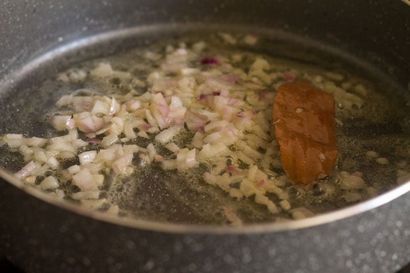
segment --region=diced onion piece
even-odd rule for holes
[[[116,114],[120,109],[120,105],[115,98],[112,98],[110,103],[109,114],[112,115]]]
[[[113,205],[105,212],[112,215],[118,215],[118,214],[120,210],[118,206],[119,205]]]
[[[359,201],[359,200],[363,198],[362,197],[360,193],[358,192],[354,192],[355,191],[351,192],[347,192],[342,195],[342,198],[347,202],[351,203]]]
[[[94,98],[90,96],[74,96],[73,98],[72,96],[72,101],[71,105],[75,112],[87,112],[91,111],[92,108],[94,103]]]
[[[196,148],[202,148],[202,147],[204,143],[203,143],[204,141],[203,140],[204,134],[200,133],[201,132],[196,132],[192,140],[192,145]]]
[[[147,133],[143,131],[141,131],[137,133],[137,136],[144,138],[149,139],[149,137]]]
[[[97,152],[95,151],[86,151],[88,152],[84,152],[78,155],[79,160],[81,165],[84,165],[93,162],[97,154]]]
[[[15,174],[16,177],[20,179],[24,178],[32,174],[34,170],[38,167],[36,163],[33,161],[31,161],[27,164],[20,170],[16,173]]]
[[[156,127],[158,125],[156,120],[154,118],[151,113],[147,108],[145,111],[145,115],[148,122],[151,126]]]
[[[127,110],[131,112],[137,110],[141,107],[141,102],[138,100],[133,99],[128,101],[127,100],[126,107],[127,105]]]
[[[279,203],[282,209],[286,211],[290,209],[291,207],[291,206],[288,200],[281,200]]]
[[[58,168],[60,164],[59,163],[57,159],[54,157],[52,156],[48,158],[46,163],[50,166],[50,168],[54,169],[54,170]]]
[[[212,185],[216,185],[216,176],[208,172],[204,173],[204,179],[206,183],[207,181],[207,183]]]
[[[38,162],[43,163],[47,162],[47,156],[44,150],[38,149],[36,149],[34,153],[34,160],[36,160]]]
[[[246,35],[243,39],[243,41],[245,44],[253,46],[254,45],[258,42],[258,37],[257,37],[253,35]]]
[[[72,102],[73,96],[71,95],[65,95],[61,97],[56,103],[57,106],[60,107],[66,106],[71,104]]]
[[[72,141],[72,144],[77,148],[83,147],[88,145],[87,142],[84,141],[80,139],[76,139]]]
[[[389,162],[387,158],[379,157],[381,158],[377,158],[376,161],[378,164],[383,165],[388,165],[389,163]]]
[[[37,167],[32,173],[33,175],[37,176],[41,176],[45,175],[45,174],[49,169],[48,165],[47,164],[41,165],[40,163],[36,163]]]
[[[358,189],[362,189],[366,187],[366,183],[365,182],[361,177],[353,175],[351,175],[345,172],[341,172],[341,187],[342,189],[351,190]]]
[[[259,204],[264,205],[268,208],[271,213],[275,214],[279,211],[277,207],[269,198],[264,195],[260,194],[256,194],[255,197],[255,202]]]
[[[311,211],[304,207],[301,207],[293,209],[290,211],[293,218],[296,219],[301,219],[313,216],[314,215]]]
[[[177,161],[175,160],[165,160],[161,162],[161,165],[164,170],[170,170],[177,169]]]
[[[83,191],[93,191],[98,189],[98,187],[93,175],[88,169],[84,168],[79,172],[77,174],[73,175],[72,180],[73,184],[77,186]]]
[[[179,146],[174,143],[169,143],[165,145],[165,149],[166,148],[170,151],[174,153],[176,153],[180,150]]]
[[[101,145],[104,147],[108,147],[117,142],[118,140],[118,136],[116,135],[111,134],[106,136],[102,139]]]
[[[29,184],[30,184],[34,185],[36,181],[36,178],[38,177],[34,176],[29,176],[25,178],[24,181],[25,182]]]
[[[161,143],[161,144],[165,144],[169,142],[180,132],[182,128],[174,126],[164,130],[157,135],[156,134],[155,140]]]
[[[47,176],[40,184],[40,188],[43,190],[52,190],[58,188],[59,186],[58,180],[53,176]]]
[[[124,128],[124,120],[121,118],[117,117],[113,117],[111,120],[111,125],[109,131],[110,134],[120,135],[122,132]]]
[[[59,137],[55,137],[55,138],[50,139],[50,145],[47,146],[48,151],[49,150],[53,150],[63,152],[68,152],[73,154],[76,152],[76,148],[69,142],[63,138]],[[63,154],[60,154],[60,158],[61,156]]]
[[[93,77],[99,78],[103,78],[112,76],[114,72],[110,64],[108,63],[99,63],[94,69],[90,71],[90,75]]]
[[[114,160],[116,156],[116,148],[115,146],[107,149],[101,149],[97,155],[96,160],[99,161],[106,162],[110,162]]]
[[[79,114],[75,114],[74,117],[75,123],[79,130],[85,133],[89,133],[98,131],[99,130],[104,126],[104,122],[103,119],[96,116],[92,115],[88,112],[83,112]]]
[[[3,137],[3,141],[11,148],[17,148],[23,144],[24,140],[23,135],[21,134],[7,134]]]
[[[102,186],[104,181],[104,175],[99,174],[95,174],[94,173],[93,178],[95,182],[98,187]]]
[[[160,129],[166,128],[169,125],[170,121],[168,116],[170,111],[169,107],[165,99],[162,94],[163,93],[157,93],[152,96],[152,103],[150,108],[152,116],[155,118],[156,122],[152,122],[148,119],[149,123],[154,126],[155,123],[157,123]]]
[[[225,120],[216,120],[218,121],[213,121],[208,124],[204,127],[205,132],[210,132],[214,130],[220,130],[228,126],[228,122]]]
[[[185,148],[183,149],[182,149],[178,152],[176,161],[177,163],[177,167],[179,171],[183,171],[197,166],[198,165],[198,161],[196,159],[196,149],[188,150],[190,149]]]
[[[19,148],[20,153],[24,156],[25,160],[26,161],[27,161],[32,158],[33,152],[34,154],[33,149],[29,148],[25,145],[21,145]]]
[[[45,145],[46,144],[48,140],[44,138],[34,137],[30,138],[25,139],[25,141],[26,145],[31,146],[37,147],[41,147]]]
[[[107,200],[105,198],[101,198],[99,199],[94,200],[90,199],[91,200],[86,199],[82,199],[81,202],[82,206],[83,206],[92,210],[96,210],[99,209],[106,204]]]
[[[94,114],[99,114],[108,115],[110,112],[110,105],[109,105],[105,102],[98,100],[97,100],[94,105],[91,111]]]
[[[134,124],[129,121],[125,121],[123,130],[125,135],[128,139],[133,139],[137,137],[136,133],[134,131],[134,127],[135,129]]]
[[[128,168],[132,162],[133,156],[133,154],[126,154],[121,157],[113,162],[112,167],[113,171],[117,174],[126,174],[128,169]]]
[[[51,122],[53,127],[58,131],[61,131],[74,128],[74,123],[71,116],[67,115],[61,115],[63,116],[58,115],[53,117]]]
[[[229,207],[223,207],[223,211],[226,218],[230,223],[231,225],[236,226],[240,226],[243,224],[241,219],[240,218],[234,210],[233,208]]]
[[[151,142],[147,147],[148,155],[150,159],[151,163],[152,162],[157,154],[156,150],[153,144]]]
[[[188,128],[193,131],[195,132],[202,129],[205,125],[208,119],[208,117],[204,115],[202,115],[196,112],[191,111],[187,111],[185,117],[185,122]]]
[[[379,155],[377,152],[370,150],[366,152],[366,157],[368,157],[370,159],[374,159],[378,157]]]
[[[211,134],[210,134],[203,139],[204,142],[207,143],[211,143],[211,144],[213,143],[220,142],[222,138],[222,134],[219,132],[215,132]]]
[[[228,153],[229,153],[229,149],[224,144],[220,143],[216,143],[214,144],[205,144],[200,152],[198,156],[200,160],[204,161],[217,157],[224,155]]]
[[[67,169],[70,174],[74,174],[78,173],[81,169],[79,165],[73,165],[71,166]]]
[[[92,199],[93,200],[98,199],[100,195],[100,191],[85,191],[81,192],[73,193],[71,197],[76,200],[84,200],[84,199],[88,200]]]
[[[237,43],[237,41],[235,37],[230,34],[226,33],[218,33],[218,34],[222,39],[225,43],[233,45]]]
[[[130,144],[132,145],[124,145],[123,148],[124,154],[131,154],[136,153],[140,150],[142,149],[142,148],[136,145]]]

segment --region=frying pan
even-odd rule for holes
[[[1,171],[0,192],[0,252],[26,272],[183,272],[393,272],[410,262],[410,193],[410,183],[405,183],[375,198],[341,210],[294,222],[251,225],[238,228],[200,225],[170,224],[141,220],[118,219],[100,213],[87,211],[71,204],[56,202],[42,193],[26,187],[6,172]],[[244,30],[264,33],[273,37],[272,48],[284,54],[290,53],[280,46],[284,40],[305,47],[307,57],[316,52],[326,52],[324,59],[331,61],[336,56],[350,66],[351,70],[376,81],[384,81],[391,86],[389,96],[409,97],[410,92],[409,79],[410,63],[410,8],[404,1],[292,1],[190,1],[186,0],[166,1],[105,1],[77,0],[11,1],[5,0],[0,3],[0,80],[1,134],[8,132],[40,133],[45,130],[35,117],[42,114],[59,95],[51,92],[42,95],[36,88],[48,75],[86,58],[95,57],[140,44],[149,43],[166,35],[204,29],[211,31],[222,29]]]

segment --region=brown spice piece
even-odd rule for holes
[[[273,121],[275,128],[275,133],[277,141],[280,147],[281,159],[283,167],[288,176],[296,183],[309,184],[321,177],[330,175],[334,168],[337,157],[336,134],[335,107],[335,102],[333,96],[324,92],[306,80],[298,80],[280,85],[274,100],[273,111]]]

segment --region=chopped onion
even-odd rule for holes
[[[361,189],[367,186],[365,182],[360,176],[352,175],[349,174],[345,172],[341,172],[341,188],[344,189],[350,190],[355,189]]]
[[[131,100],[130,100],[126,102],[127,110],[131,112],[136,110],[140,108],[141,106],[141,102],[138,100],[133,99]]]
[[[108,115],[110,112],[110,105],[105,102],[98,100],[97,100],[94,105],[91,111],[94,114],[99,114]]]
[[[201,132],[196,132],[192,140],[192,145],[196,148],[200,149],[203,146],[204,142],[203,140],[204,134],[200,133]]]
[[[7,134],[3,137],[3,141],[11,148],[17,148],[23,144],[24,140],[23,135],[21,134]]]
[[[118,140],[118,136],[114,134],[111,134],[106,136],[102,139],[101,144],[104,147],[108,147],[117,142]]]
[[[46,144],[48,140],[44,138],[34,137],[30,138],[25,139],[25,141],[26,145],[31,146],[37,147],[41,147],[45,145]]]
[[[96,210],[99,209],[105,205],[107,201],[105,198],[101,198],[97,200],[92,199],[92,200],[87,199],[83,199],[82,198],[81,203],[83,206],[92,210]]]
[[[110,115],[114,115],[116,113],[120,110],[120,106],[118,102],[117,102],[115,98],[112,98],[110,104],[109,113]]]
[[[59,115],[52,117],[52,122],[51,122],[53,126],[57,131],[61,131],[69,129],[73,129],[75,124],[74,123],[71,116],[57,116]]]
[[[175,160],[165,160],[161,162],[161,165],[164,170],[170,170],[177,169],[177,161]]]
[[[183,149],[182,149],[178,152],[176,161],[177,163],[177,168],[179,171],[183,171],[197,166],[198,165],[198,161],[196,159],[196,149],[188,150],[190,149],[185,148]]]
[[[78,155],[79,160],[81,165],[84,165],[93,162],[96,157],[97,153],[96,151],[86,151],[88,152],[84,152]]]
[[[55,170],[56,169],[58,168],[60,164],[59,163],[57,159],[54,157],[52,156],[48,158],[46,162],[50,167],[50,168]]]
[[[169,142],[180,132],[182,128],[174,126],[164,130],[155,136],[155,140],[161,143],[161,144],[165,144]]]
[[[157,154],[156,150],[153,144],[151,142],[147,147],[148,154],[150,159],[150,162],[152,162]]]
[[[84,112],[79,114],[75,114],[74,117],[75,123],[79,130],[85,133],[89,133],[98,131],[99,130],[104,126],[104,122],[103,119],[96,116],[92,115],[88,112]]]
[[[33,161],[31,161],[20,170],[16,173],[15,174],[16,177],[20,179],[24,178],[32,174],[34,170],[38,167],[36,163]]]
[[[117,174],[125,174],[127,173],[127,169],[131,163],[133,158],[133,154],[126,154],[121,157],[113,162],[112,167],[113,171]]]
[[[93,97],[85,96],[76,96],[71,98],[71,105],[75,112],[81,112],[85,111],[87,112],[91,110],[93,106],[94,102],[94,98]]]
[[[220,143],[216,143],[214,144],[205,144],[202,149],[199,153],[198,157],[203,161],[206,161],[215,157],[219,157],[220,156],[225,155],[230,152],[229,151],[225,144]]]
[[[59,187],[59,183],[57,179],[56,178],[52,176],[47,176],[40,184],[40,188],[43,190],[51,190],[55,189]]]
[[[56,103],[57,106],[60,107],[66,106],[71,104],[72,102],[73,96],[71,95],[65,95],[61,97]]]
[[[81,169],[79,165],[73,165],[71,166],[67,169],[69,173],[74,174],[78,173]]]
[[[179,146],[174,143],[169,143],[165,145],[165,149],[166,148],[170,151],[174,153],[176,153],[180,150]]]
[[[81,200],[88,199],[86,200],[93,199],[98,199],[100,195],[100,192],[98,191],[85,191],[81,192],[73,193],[71,197],[76,200]]]
[[[97,67],[90,71],[91,76],[99,78],[103,78],[112,76],[114,72],[110,64],[108,63],[99,63]]]
[[[314,215],[311,211],[304,207],[297,207],[299,208],[292,209],[291,212],[293,218],[296,219],[301,219],[313,216]]]
[[[195,132],[203,129],[205,126],[208,120],[208,117],[199,113],[191,111],[187,111],[185,117],[185,122],[187,126],[190,130]]]
[[[95,179],[94,175],[87,169],[81,169],[81,171],[74,175],[73,174],[72,180],[73,184],[77,186],[83,191],[93,191],[98,189],[98,186]]]

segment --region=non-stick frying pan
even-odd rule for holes
[[[282,272],[392,272],[409,262],[410,224],[407,215],[410,210],[409,183],[404,184],[371,200],[345,209],[303,220],[285,223],[252,225],[238,228],[168,224],[139,220],[114,219],[108,216],[83,210],[70,204],[57,203],[43,194],[27,188],[10,176],[2,172],[3,179],[0,184],[0,253],[28,272]],[[273,37],[278,42],[271,47],[285,55],[290,51],[280,46],[284,40],[302,46],[309,52],[323,52],[327,61],[337,56],[355,72],[365,75],[374,81],[388,82],[393,87],[388,95],[406,98],[409,94],[410,46],[410,7],[403,1],[383,1],[340,2],[332,1],[259,1],[251,3],[247,1],[124,1],[88,1],[40,1],[36,2],[4,1],[0,4],[0,60],[0,105],[2,112],[0,123],[0,133],[12,132],[39,133],[45,129],[35,119],[58,98],[58,94],[38,92],[37,86],[48,75],[82,59],[98,56],[184,31],[229,29],[259,32]]]

